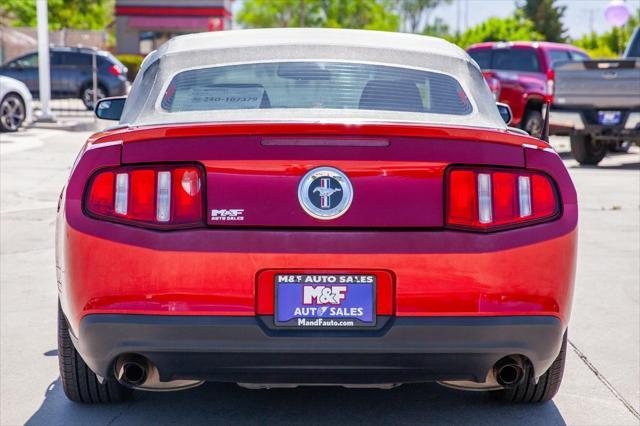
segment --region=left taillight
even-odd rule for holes
[[[446,191],[446,222],[449,227],[483,231],[490,231],[527,225],[552,220],[560,213],[560,205],[558,195],[553,182],[547,175],[526,170],[510,169],[498,169],[465,167],[450,169],[447,174]]]
[[[125,167],[102,170],[96,173],[89,182],[85,198],[85,211],[95,218],[159,228],[189,227],[203,225],[203,186],[204,176],[201,168],[194,165],[152,165],[154,166]]]

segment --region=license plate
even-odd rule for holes
[[[376,276],[368,274],[276,274],[275,279],[275,325],[283,327],[308,328],[346,328],[369,327],[375,326],[376,322],[375,308],[376,282]]]
[[[621,111],[598,111],[598,122],[603,125],[616,125],[620,123],[621,117]]]

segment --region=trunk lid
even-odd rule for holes
[[[159,162],[198,162],[206,168],[206,207],[207,223],[214,227],[365,228],[438,228],[444,225],[444,178],[446,168],[452,164],[470,164],[524,167],[523,149],[520,145],[439,138],[365,136],[307,135],[278,136],[225,136],[173,137],[124,143],[123,148],[123,164]],[[318,167],[329,167],[337,169],[346,175],[352,186],[353,198],[350,207],[339,217],[329,220],[318,219],[307,213],[302,206],[298,195],[300,183],[307,172]]]

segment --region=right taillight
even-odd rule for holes
[[[551,179],[545,174],[525,170],[480,168],[455,168],[448,171],[446,186],[446,220],[447,226],[483,231],[489,231],[541,222],[555,218],[559,214],[560,206],[555,187]]]
[[[113,75],[117,77],[118,77],[122,74],[122,70],[121,67],[115,64],[112,64],[108,69],[109,72]]]
[[[193,165],[154,165],[150,166],[122,167],[100,171],[90,180],[85,199],[85,211],[96,218],[159,228],[171,228],[203,225],[203,173],[200,167]]]
[[[555,73],[553,69],[549,69],[547,72],[546,89],[545,102],[548,103],[553,103],[555,88]]]

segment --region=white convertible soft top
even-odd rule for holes
[[[176,123],[258,121],[387,122],[452,125],[504,129],[506,125],[497,111],[494,100],[476,63],[460,48],[442,39],[401,33],[355,30],[289,28],[227,31],[191,34],[173,38],[146,57],[134,82],[120,122],[132,126]],[[232,65],[299,61],[311,61],[382,65],[436,73],[454,78],[460,85],[470,104],[470,113],[459,115],[425,112],[318,108],[290,108],[224,109],[212,111],[168,111],[162,108],[160,100],[166,93],[169,85],[176,75],[185,71]]]

